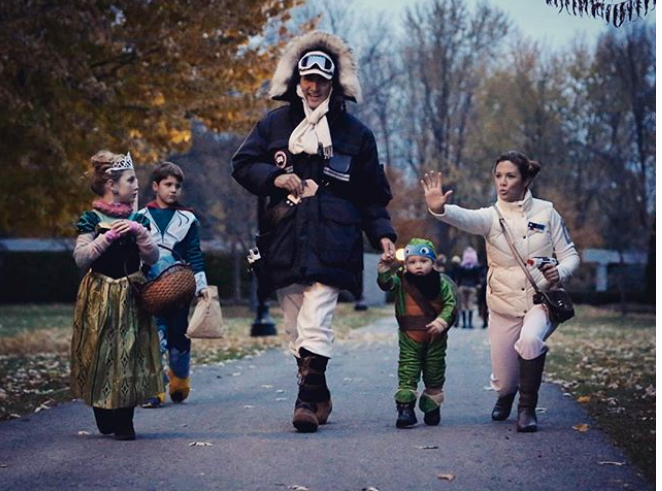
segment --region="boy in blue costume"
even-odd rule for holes
[[[152,174],[152,188],[156,199],[138,212],[147,217],[151,224],[152,237],[157,244],[167,247],[168,249],[160,247],[160,259],[148,272],[147,278],[152,279],[177,260],[184,260],[193,266],[196,282],[196,296],[208,296],[207,282],[204,267],[204,260],[200,247],[198,228],[198,221],[192,210],[179,204],[184,176],[181,167],[169,162],[162,162],[155,167]],[[167,363],[168,367],[166,381],[169,385],[169,393],[173,402],[183,402],[190,394],[190,357],[191,341],[186,336],[189,309],[188,305],[156,318],[161,345],[162,356],[168,355]],[[165,393],[159,393],[145,401],[143,408],[156,408],[165,402]]]

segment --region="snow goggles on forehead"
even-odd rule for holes
[[[319,51],[313,51],[307,53],[299,60],[298,67],[300,75],[306,75],[316,73],[327,79],[331,79],[335,70],[335,66],[331,58],[326,53]]]

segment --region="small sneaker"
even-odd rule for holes
[[[176,403],[180,403],[184,401],[189,396],[190,392],[190,377],[185,378],[177,377],[172,370],[168,370],[168,377],[170,381],[169,386],[169,392],[171,400]]]
[[[415,402],[410,403],[396,403],[398,412],[398,417],[396,423],[396,427],[401,428],[412,426],[417,424],[417,419],[415,413]]]
[[[440,424],[440,409],[439,407],[429,412],[424,413],[424,423],[427,425],[435,426]]]
[[[142,408],[158,408],[162,406],[165,402],[165,393],[159,393],[157,396],[151,397],[146,400],[142,405]]]

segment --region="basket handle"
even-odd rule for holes
[[[158,247],[165,249],[169,251],[175,256],[178,261],[186,263],[186,262],[179,253],[178,253],[173,249],[164,245],[160,244],[157,244]]]

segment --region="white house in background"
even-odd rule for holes
[[[621,264],[621,258],[619,252],[614,250],[598,249],[584,249],[582,256],[583,261],[587,263],[597,263],[596,272],[596,291],[607,291],[608,287],[608,266],[612,264]],[[627,265],[639,265],[646,264],[647,260],[647,255],[645,251],[628,251],[623,254],[623,263]]]

